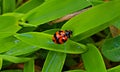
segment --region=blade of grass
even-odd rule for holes
[[[35,25],[36,26],[42,24],[43,24],[50,21],[61,17],[67,14],[69,14],[76,11],[80,10],[86,7],[92,5],[86,0],[75,0],[77,1],[71,0],[64,0],[64,2],[60,0],[54,0],[50,1],[47,1],[43,3],[43,4],[32,10],[25,15],[24,16],[22,19],[23,21],[27,21],[31,24]]]
[[[117,66],[109,69],[108,70],[107,72],[120,72],[120,65]]]
[[[0,39],[0,53],[6,52],[7,51],[11,49],[11,48],[15,46],[15,42],[13,41],[15,41],[15,37],[8,37]]]
[[[50,51],[49,52],[46,59],[43,67],[42,72],[61,72],[63,66],[65,61],[66,55],[65,53],[56,52]]]
[[[119,16],[120,16],[120,1],[111,1],[109,2],[108,2],[95,6],[84,12],[74,17],[62,26],[62,29],[65,30],[71,30],[73,31],[73,35],[72,39],[76,41],[78,41],[86,38],[106,28],[113,23],[107,23],[115,19]]]
[[[3,0],[3,13],[12,12],[16,7],[16,0]]]
[[[82,54],[82,57],[84,64],[85,67],[87,72],[107,72],[107,70],[106,70],[104,62],[102,56],[97,48],[92,44],[88,44],[87,47],[88,47],[88,51],[87,52]]]
[[[25,13],[29,12],[31,10],[40,5],[45,1],[43,0],[29,0],[29,1],[25,3],[21,6],[17,8],[14,12]]]
[[[102,46],[102,52],[105,57],[110,60],[115,62],[119,62],[120,60],[120,36],[116,36],[118,37],[107,39],[106,39]]]
[[[24,67],[24,68],[23,72],[35,72],[34,67],[34,60],[34,59],[27,62],[25,62]]]
[[[0,16],[0,38],[4,38],[10,36],[14,34],[19,30],[22,28],[18,25],[18,23],[17,18],[13,16]]]
[[[52,40],[52,35],[41,32],[27,32],[29,33],[16,34],[15,37],[28,44],[38,47],[49,50],[62,52],[67,53],[79,54],[85,52],[87,49],[85,45],[75,42],[69,39],[67,40],[68,41],[63,44],[55,44]]]
[[[24,72],[21,70],[2,70],[4,71],[0,71],[3,72]]]
[[[20,63],[28,61],[32,59],[34,58],[32,58],[20,57],[11,56],[7,55],[0,55],[0,59],[1,58],[8,61],[15,63]]]
[[[4,53],[6,55],[10,55],[15,56],[22,55],[34,52],[42,48],[30,45],[18,40],[16,40],[17,44],[8,51]]]

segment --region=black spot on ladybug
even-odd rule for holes
[[[54,43],[61,44],[65,43],[68,39],[68,37],[69,39],[72,34],[72,31],[71,30],[67,30],[63,31],[65,30],[59,30],[61,31],[57,31],[53,36],[53,38],[52,38]]]
[[[62,39],[63,42],[66,42],[66,40]]]

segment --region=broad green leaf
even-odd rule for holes
[[[25,3],[21,6],[17,8],[14,12],[26,13],[38,6],[42,4],[44,1],[45,0],[29,0],[29,1]]]
[[[17,21],[18,19],[19,21],[24,14],[22,13],[15,13],[11,12],[13,13],[6,13],[1,15],[4,16],[12,16],[16,17]],[[20,25],[20,20],[19,23]]]
[[[0,39],[0,53],[10,50],[13,46],[15,46],[16,43],[15,42],[16,38],[11,36],[11,37],[4,38]]]
[[[4,71],[0,71],[3,72],[24,72],[21,70],[2,70]]]
[[[24,68],[23,72],[35,72],[34,67],[34,60],[34,59],[27,62],[24,64]]]
[[[62,52],[66,53],[70,53],[77,54],[85,52],[87,50],[85,45],[72,41],[69,39],[68,40],[68,41],[63,44],[55,44],[52,40],[52,35],[46,34],[47,33],[37,32],[27,32],[29,33],[16,34],[15,37],[16,37],[22,41],[28,44],[38,47],[40,47],[40,48],[49,50]]]
[[[16,56],[21,55],[22,55],[34,52],[40,49],[41,49],[41,48],[27,44],[18,40],[20,42],[17,44],[8,51],[3,54],[8,55]],[[17,41],[17,40],[16,39],[16,41]]]
[[[119,22],[118,22],[115,24],[113,25],[117,28],[120,29],[120,19]]]
[[[120,72],[120,65],[117,66],[109,69],[108,70],[107,72]]]
[[[16,0],[3,0],[3,5],[2,3],[3,7],[3,13],[12,12],[16,7]]]
[[[5,60],[15,63],[19,63],[26,62],[34,58],[21,57],[17,57],[8,55],[0,55],[0,59],[1,57],[4,61]]]
[[[117,62],[115,61],[119,62],[120,60],[120,36],[117,36],[117,37],[109,39],[106,39],[104,43],[103,42],[102,51],[103,55],[108,59],[112,61],[113,61]]]
[[[6,51],[8,52],[3,53],[6,55],[10,55],[15,56],[27,54],[33,52],[34,52],[40,49],[39,47],[33,46],[25,43],[19,40],[14,37],[8,37],[10,38],[6,38],[3,43],[0,43],[0,52]],[[2,42],[2,41],[1,40],[1,42]],[[8,50],[9,51],[7,51],[7,50]]]
[[[76,1],[72,0],[64,0],[64,2],[60,0],[53,0],[51,1],[47,1],[45,2],[41,5],[27,13],[22,19],[23,21],[27,21],[31,24],[36,25],[34,26],[38,25],[48,22],[55,19],[59,18],[63,16],[74,12],[82,9],[91,5],[90,4],[87,0],[74,0]]]
[[[88,44],[87,46],[88,50],[87,52],[82,54],[82,58],[84,63],[84,66],[86,70],[86,72],[107,72],[105,66],[102,56],[97,48],[92,44]]]
[[[27,44],[19,40],[12,36],[9,37],[0,39],[0,53],[6,52],[3,54],[7,55],[9,55],[16,56],[26,54],[39,50],[41,48]]]
[[[117,28],[120,29],[120,17],[117,18],[119,19],[112,24]]]
[[[70,70],[68,71],[63,71],[66,72],[87,72],[83,70]]]
[[[0,56],[0,69],[1,71],[2,67],[3,60]]]
[[[16,33],[16,32],[22,27],[18,26],[18,22],[16,18],[13,16],[0,16],[0,38],[2,38],[10,36]]]
[[[72,39],[76,41],[78,41],[86,38],[87,37],[88,37],[104,29],[110,25],[111,24],[113,23],[107,23],[109,22],[116,18],[116,17],[120,16],[120,1],[111,1],[109,2],[108,2],[95,6],[88,10],[74,17],[66,23],[63,25],[62,29],[65,30],[71,30],[73,31],[73,35]]]
[[[61,72],[63,66],[65,61],[66,55],[65,53],[56,52],[50,51],[47,56],[47,57],[43,66],[42,72]]]

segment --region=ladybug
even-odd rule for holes
[[[72,31],[71,30],[67,30],[63,31],[65,30],[61,30],[59,31],[58,31],[54,34],[52,38],[53,42],[57,44],[61,44],[65,43],[68,39],[68,37],[69,39],[72,34]]]

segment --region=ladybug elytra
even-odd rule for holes
[[[54,43],[61,44],[65,43],[68,39],[68,37],[69,39],[72,34],[72,31],[71,30],[67,30],[63,31],[65,30],[61,30],[59,31],[58,31],[54,34],[52,39]]]

